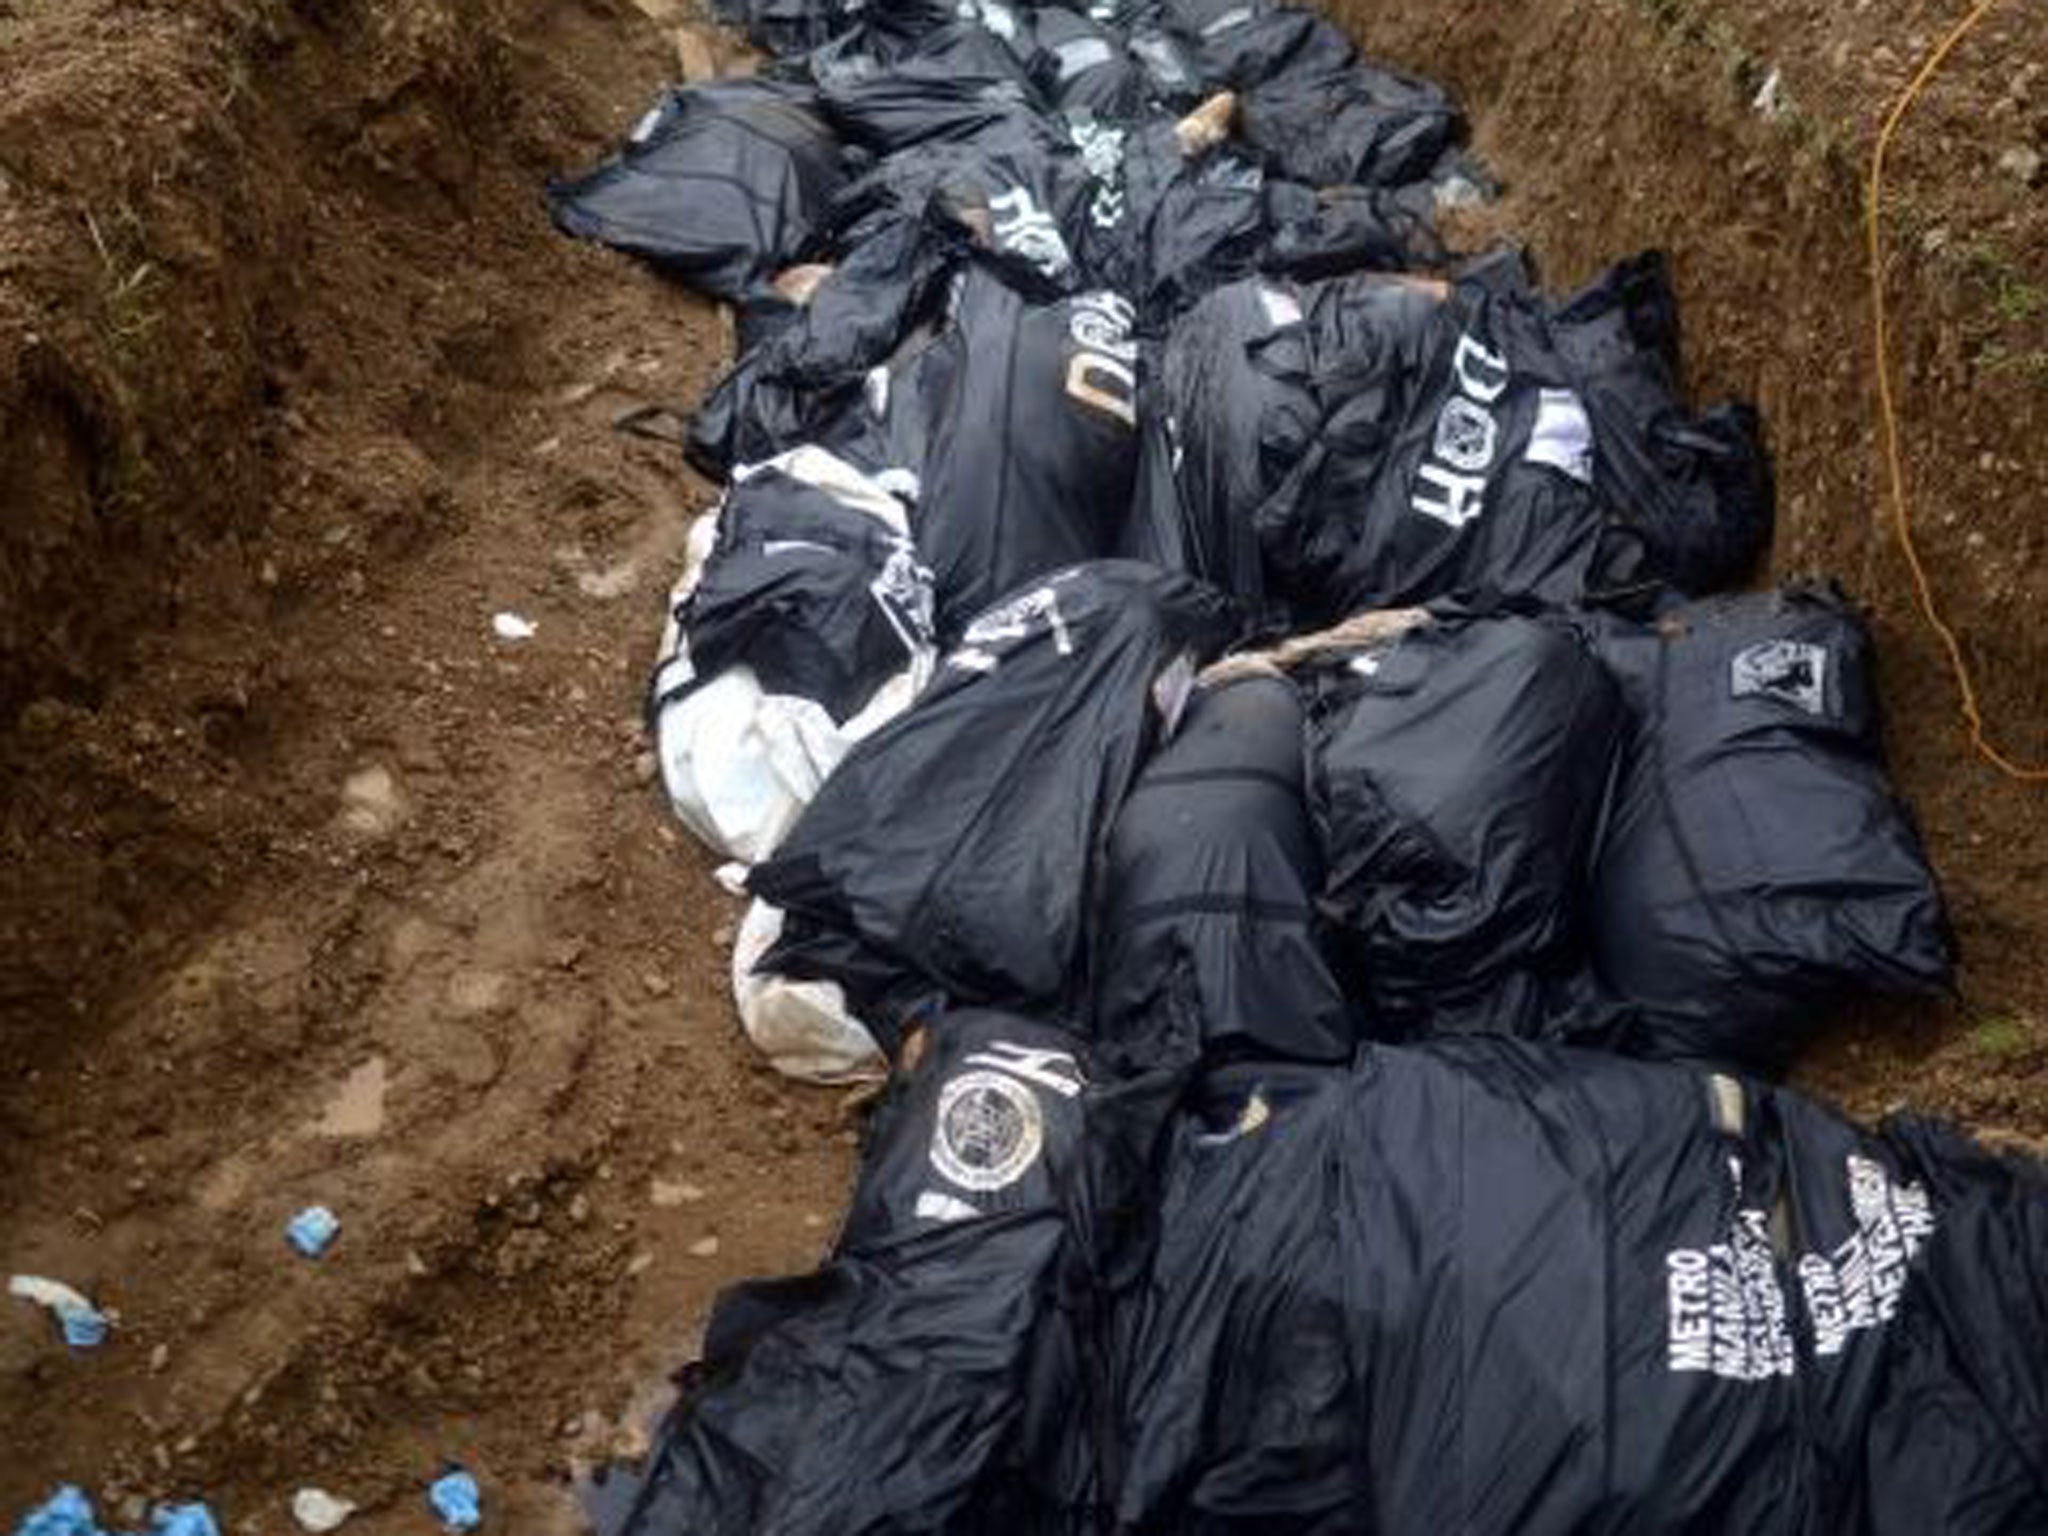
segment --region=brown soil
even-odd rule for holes
[[[624,0],[365,0],[346,6],[65,0],[0,12],[0,702],[6,898],[0,920],[0,1266],[66,1278],[120,1315],[108,1346],[74,1358],[26,1304],[0,1310],[0,1527],[67,1478],[121,1504],[145,1496],[210,1497],[239,1530],[290,1531],[290,1493],[315,1483],[370,1507],[352,1533],[428,1529],[420,1489],[451,1459],[478,1470],[497,1530],[571,1529],[560,1479],[645,1415],[635,1400],[686,1354],[715,1289],[742,1275],[807,1267],[830,1235],[851,1154],[837,1096],[790,1091],[744,1050],[724,999],[731,910],[651,789],[637,703],[684,527],[712,496],[663,451],[610,430],[623,406],[697,394],[721,361],[721,326],[707,305],[550,230],[541,183],[615,143],[665,76],[669,52]],[[286,1248],[283,1222],[314,1201],[340,1213],[343,1234],[317,1264]],[[539,626],[523,645],[493,635],[500,609]]]
[[[27,1306],[0,1309],[0,1525],[66,1478],[109,1498],[209,1497],[236,1531],[287,1532],[290,1492],[316,1483],[368,1506],[351,1533],[426,1529],[419,1489],[449,1459],[478,1471],[498,1530],[573,1529],[564,1477],[627,1434],[726,1281],[807,1266],[837,1220],[853,1140],[836,1094],[792,1089],[755,1064],[732,1022],[724,979],[733,909],[658,802],[636,716],[666,579],[705,486],[609,424],[630,403],[694,398],[721,361],[723,330],[708,306],[547,228],[539,185],[615,141],[671,66],[667,43],[625,0],[0,0],[0,1099],[0,1268],[62,1276],[121,1314],[108,1346],[74,1358]],[[1674,252],[1700,390],[1754,395],[1772,420],[1781,473],[1780,570],[1835,572],[1869,603],[1883,644],[1893,751],[1948,887],[1966,956],[1964,1004],[1845,1019],[1806,1077],[1859,1112],[1910,1101],[2019,1138],[2048,1135],[2047,789],[2010,786],[1967,754],[1948,681],[1880,520],[1855,181],[1877,110],[1947,13],[1903,0],[1841,8],[1677,0],[1383,0],[1353,16],[1370,50],[1451,84],[1512,191],[1491,224],[1527,237],[1560,284],[1642,244]],[[1997,165],[2008,147],[2048,148],[2039,4],[2011,0],[1932,89],[1899,149],[1899,317],[1912,474],[1933,575],[1980,668],[1995,729],[2015,753],[2048,757],[2041,531],[2029,517],[2048,462],[2048,196]],[[316,1200],[345,1222],[324,1260],[291,1255],[282,1222]],[[1774,65],[1794,106],[1768,121],[1749,102]],[[528,643],[493,635],[497,610],[536,621]]]

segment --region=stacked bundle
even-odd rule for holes
[[[746,1024],[784,1070],[824,1078],[889,1073],[846,1233],[818,1278],[734,1292],[645,1473],[631,1536],[718,1532],[1945,1531],[2048,1528],[2047,1185],[1919,1124],[1867,1135],[1764,1081],[1845,995],[1944,990],[1951,947],[1931,873],[1883,769],[1867,634],[1831,588],[1727,596],[1769,543],[1773,486],[1752,410],[1685,404],[1668,275],[1649,254],[1556,301],[1513,255],[1452,260],[1431,231],[1434,206],[1488,192],[1441,91],[1363,61],[1325,20],[1269,1],[1147,0],[1089,9],[753,0],[727,15],[775,58],[760,78],[672,92],[615,162],[552,189],[557,218],[739,306],[744,351],[691,423],[689,457],[731,486],[677,592],[653,703],[667,788],[691,829],[752,869],[736,981]]]

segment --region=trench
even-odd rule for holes
[[[448,1460],[477,1467],[508,1530],[576,1529],[575,1478],[636,1441],[651,1389],[688,1352],[717,1289],[742,1277],[808,1268],[838,1220],[856,1138],[836,1094],[793,1088],[755,1062],[731,1020],[725,969],[736,915],[651,788],[638,706],[671,565],[713,489],[610,425],[627,406],[695,400],[726,355],[725,327],[708,304],[547,228],[539,185],[615,143],[674,65],[671,38],[623,0],[155,5],[69,0],[0,10],[0,48],[16,81],[0,118],[0,1122],[0,1245],[13,1269],[62,1275],[120,1313],[113,1346],[91,1357],[54,1353],[37,1317],[9,1314],[0,1337],[0,1510],[24,1509],[64,1479],[92,1486],[111,1505],[201,1496],[255,1529],[289,1529],[283,1501],[308,1483],[347,1490],[364,1536],[419,1528],[419,1489]],[[1719,20],[1764,64],[1803,40],[1750,8],[1400,3],[1335,9],[1368,51],[1447,84],[1509,188],[1498,221],[1531,241],[1554,287],[1642,245],[1671,250],[1697,393],[1753,395],[1770,421],[1781,486],[1776,572],[1837,571],[1869,606],[1880,640],[1891,753],[1954,907],[1966,965],[1962,1004],[1845,1019],[1806,1074],[1864,1114],[1903,1099],[2024,1140],[2045,1134],[2042,931],[2048,819],[2039,796],[1976,768],[1956,734],[1949,684],[1880,522],[1856,274],[1854,112],[1836,137],[1759,118]],[[2043,390],[1988,387],[1954,342],[1983,296],[1919,258],[1898,276],[1904,359],[1936,571],[1968,625],[1996,716],[2024,735],[2048,703],[2034,626],[2043,580],[2026,487],[2040,482]],[[283,1247],[283,1220],[316,1199],[345,1212],[342,1238],[317,1266]],[[489,625],[504,610],[533,621],[533,640],[510,646]]]

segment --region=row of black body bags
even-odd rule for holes
[[[1351,997],[1368,1005],[1370,1030],[1384,1039],[1466,1029],[1598,1041],[1644,1055],[1700,1058],[1762,1071],[1782,1068],[1838,1000],[1866,992],[1937,992],[1948,984],[1953,956],[1940,898],[1908,812],[1892,791],[1883,765],[1866,630],[1837,595],[1811,587],[1682,605],[1654,624],[1443,613],[1395,638],[1319,661],[1302,678],[1309,701],[1307,791],[1323,866],[1320,906]]]
[[[1459,1531],[1473,1536],[1978,1534],[2048,1530],[2045,1243],[2048,1197],[2040,1178],[1914,1126],[1868,1136],[1796,1095],[1690,1070],[1550,1045],[1473,1036],[1415,1046],[1370,1046],[1348,1067],[1237,1064],[1211,1073],[1170,1137],[1150,1282],[1126,1324],[1115,1530],[1180,1535]]]

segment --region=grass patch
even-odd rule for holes
[[[2023,1053],[2033,1045],[2033,1032],[2025,1021],[2012,1017],[1985,1018],[1973,1025],[1967,1037],[1969,1046],[1975,1053],[1994,1059],[2006,1059]]]

